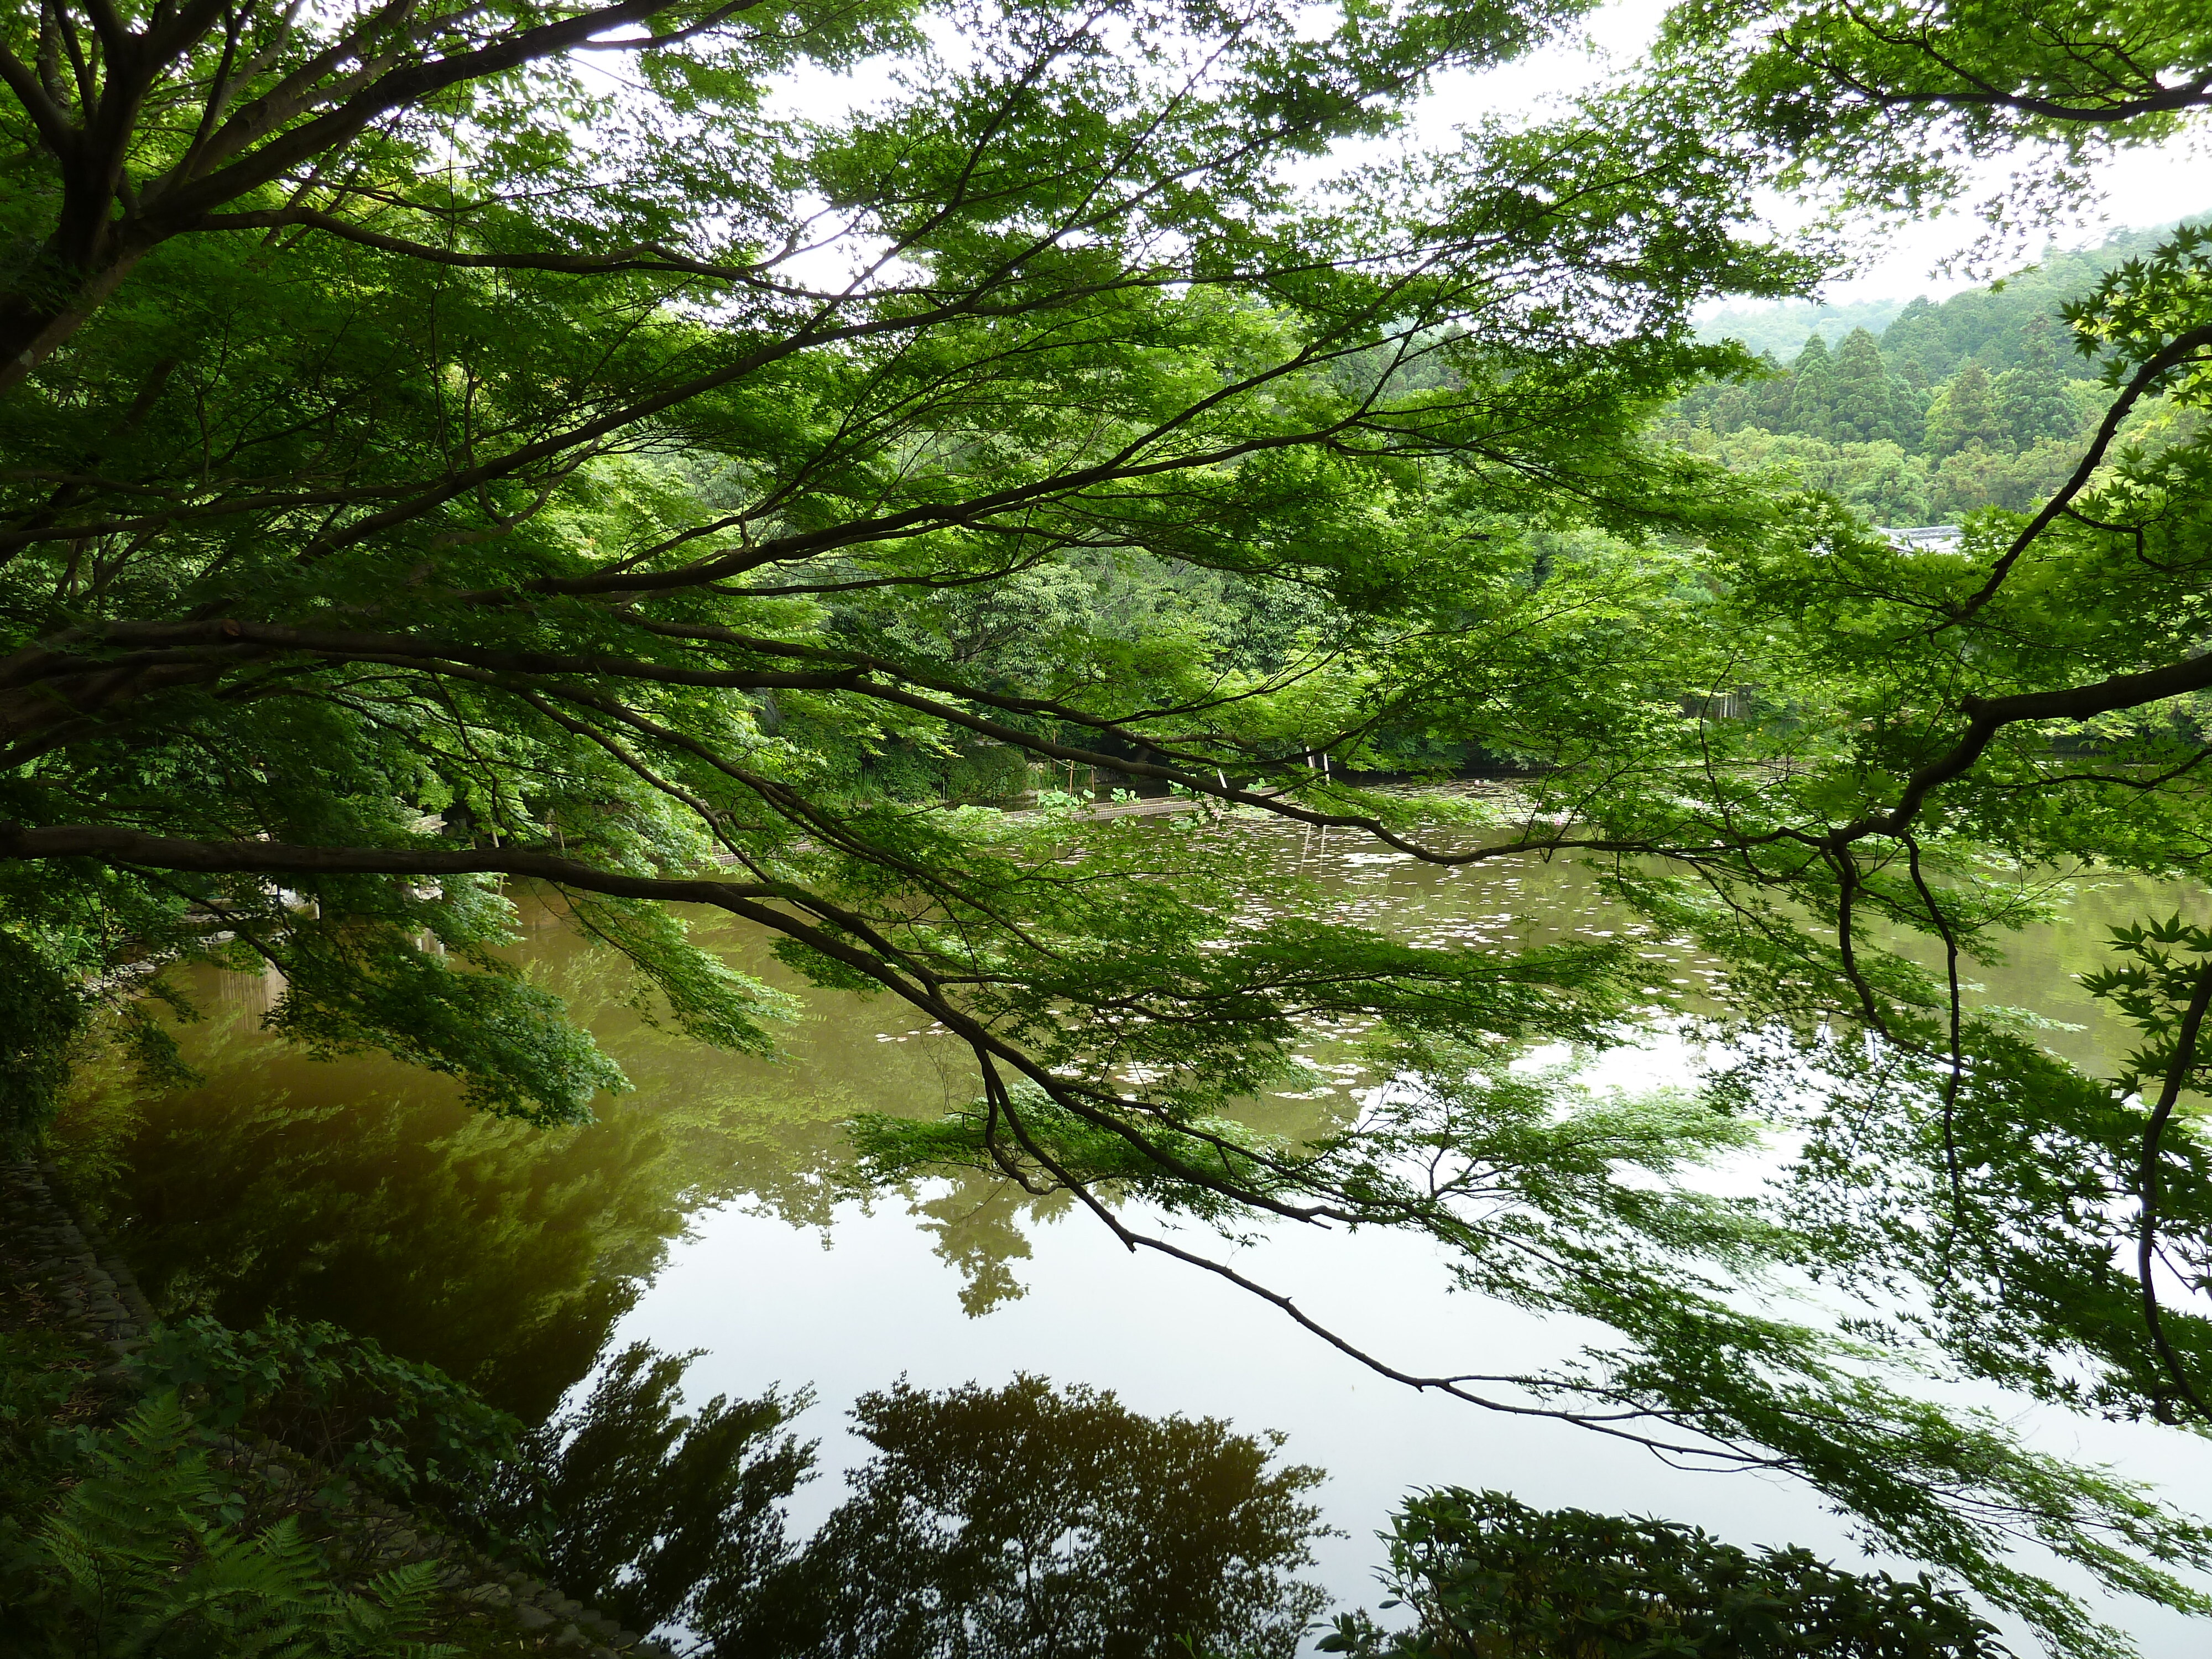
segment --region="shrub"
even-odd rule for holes
[[[235,1330],[198,1315],[156,1327],[139,1361],[149,1389],[175,1391],[187,1401],[199,1425],[216,1432],[266,1436],[337,1475],[364,1479],[399,1497],[425,1498],[463,1511],[516,1454],[521,1425],[433,1366],[398,1358],[372,1340],[329,1324],[271,1316],[253,1330]]]

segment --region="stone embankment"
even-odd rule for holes
[[[319,1491],[306,1500],[349,1554],[386,1567],[432,1559],[447,1563],[440,1578],[453,1605],[509,1623],[530,1644],[544,1650],[611,1659],[632,1654],[644,1659],[674,1659],[673,1649],[629,1631],[508,1563],[492,1561],[419,1516],[345,1482],[329,1498]],[[51,1302],[61,1307],[63,1328],[94,1349],[101,1361],[95,1377],[119,1395],[136,1394],[142,1386],[136,1358],[155,1321],[153,1311],[133,1275],[94,1227],[70,1213],[46,1178],[52,1170],[21,1159],[0,1162],[0,1226]],[[270,1487],[314,1483],[315,1472],[289,1449],[222,1437],[217,1445]]]
[[[155,1318],[129,1267],[115,1258],[96,1231],[76,1221],[55,1197],[38,1167],[26,1159],[0,1163],[0,1220],[47,1293],[64,1309],[64,1327],[112,1356],[97,1375],[118,1389],[135,1386],[134,1357]]]

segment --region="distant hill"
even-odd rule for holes
[[[1705,338],[1735,337],[1768,358],[1771,373],[1744,382],[1707,384],[1681,398],[1660,424],[1674,442],[1738,470],[1787,477],[1834,495],[1879,525],[1948,525],[1983,507],[2029,511],[2078,465],[2082,441],[2111,400],[2092,363],[2075,352],[2059,312],[2063,301],[2087,295],[2107,270],[2154,250],[2176,226],[2118,233],[2095,249],[2047,252],[2040,261],[1996,283],[1943,300],[1880,301],[1832,308],[1803,304],[1721,313],[1704,326]],[[2194,412],[2166,410],[2155,398],[2130,416],[2123,438],[2153,438]]]
[[[1735,338],[1753,351],[1787,362],[1799,353],[1810,335],[1817,333],[1832,347],[1855,328],[1863,327],[1879,336],[1905,307],[1905,301],[1892,298],[1833,306],[1798,300],[1763,307],[1735,307],[1718,313],[1698,327],[1698,337],[1708,343]]]
[[[1698,337],[1711,341],[1733,338],[1785,364],[1796,359],[1814,333],[1832,348],[1859,327],[1878,337],[1886,358],[1898,367],[1914,361],[1927,384],[1947,380],[1971,357],[1993,374],[2020,365],[2027,349],[2027,323],[2037,315],[2056,321],[2059,302],[2084,295],[2106,270],[2151,251],[2185,220],[2172,224],[2115,233],[2097,247],[2069,251],[2051,247],[2033,264],[1985,288],[1960,292],[1939,303],[1925,298],[1874,300],[1838,307],[1797,301],[1765,307],[1739,307],[1718,313],[1698,327]]]

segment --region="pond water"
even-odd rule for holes
[[[79,1109],[74,1133],[94,1135],[104,1111],[118,1157],[105,1178],[78,1181],[158,1305],[249,1324],[267,1310],[333,1321],[459,1376],[526,1419],[542,1419],[626,1343],[702,1352],[685,1383],[692,1398],[811,1386],[817,1401],[797,1426],[821,1441],[821,1475],[799,1493],[792,1520],[802,1534],[843,1495],[839,1474],[869,1449],[847,1431],[846,1407],[902,1376],[929,1389],[1033,1375],[1114,1390],[1134,1411],[1224,1418],[1243,1431],[1285,1431],[1286,1456],[1328,1472],[1317,1499],[1342,1536],[1322,1542],[1316,1576],[1341,1606],[1375,1603],[1376,1532],[1407,1490],[1432,1483],[1501,1487],[1534,1504],[1668,1515],[1744,1545],[1798,1541],[1849,1562],[1865,1559],[1808,1492],[1754,1476],[1686,1473],[1568,1426],[1502,1419],[1380,1379],[1233,1286],[1156,1256],[1128,1255],[1087,1214],[980,1179],[933,1181],[860,1201],[838,1188],[846,1119],[862,1110],[928,1116],[968,1097],[969,1071],[951,1040],[892,1000],[813,991],[776,1061],[714,1054],[649,1026],[622,1004],[616,969],[542,912],[526,912],[523,955],[583,1016],[638,1086],[586,1127],[545,1132],[468,1114],[446,1082],[374,1059],[317,1064],[270,1041],[258,1027],[276,987],[249,976],[207,974],[194,987],[210,1017],[182,1035],[205,1087]],[[1518,1370],[1571,1350],[1582,1334],[1448,1290],[1431,1247],[1406,1238],[1276,1228],[1234,1254],[1235,1264],[1398,1364],[1455,1372]],[[1575,866],[1526,860],[1449,872],[1379,853],[1371,842],[1231,820],[1230,832],[1270,836],[1280,864],[1339,890],[1345,912],[1408,934],[1510,940],[1621,929]],[[2101,1068],[2127,1045],[2071,978],[2101,957],[2104,923],[2201,907],[2201,892],[2111,876],[2066,884],[2061,920],[2019,935],[2003,967],[1973,970],[1980,997],[2072,1023],[2048,1037],[2069,1060]],[[2212,1447],[2165,1429],[2107,1425],[2027,1410],[2041,1444],[2160,1478],[2185,1504],[2212,1500]],[[1315,1048],[1330,1085],[1254,1103],[1255,1121],[1288,1134],[1315,1130],[1352,1110],[1360,1079],[1339,1051]],[[2204,1632],[2141,1604],[2101,1606],[2154,1659],[2205,1654]],[[700,934],[763,979],[799,989],[755,932],[713,918]],[[1598,1075],[1640,1084],[1680,1064],[1663,1040],[1603,1059]],[[1699,964],[1654,946],[1654,979],[1694,991]]]

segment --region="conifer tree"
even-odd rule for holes
[[[1757,423],[1761,399],[1770,390],[1766,384],[1730,385],[1719,387],[1695,410],[1716,434],[1724,434]],[[1780,374],[1779,366],[1772,364],[1771,358],[1766,361],[1776,374]]]
[[[1760,362],[1771,377],[1758,385],[1755,397],[1747,405],[1746,423],[1771,431],[1781,430],[1786,426],[1796,385],[1794,370],[1784,368],[1771,353],[1762,353]]]
[[[1906,444],[1909,404],[1889,373],[1880,346],[1874,336],[1863,327],[1853,330],[1841,343],[1834,357],[1832,434],[1838,441],[1888,441]]]
[[[2039,317],[2028,325],[2021,363],[1996,376],[1992,390],[1998,417],[2014,447],[2026,447],[2044,438],[2071,436],[2078,424],[2075,410],[2059,364],[2051,325],[2047,318]]]
[[[1923,295],[1912,300],[1884,331],[1880,343],[1886,360],[1898,374],[1911,379],[1915,371],[1923,384],[1939,381],[1951,371],[1958,354],[1947,340],[1942,310]]]
[[[1826,343],[1818,332],[1812,334],[1794,365],[1793,388],[1783,429],[1808,435],[1825,437],[1831,435],[1834,425],[1837,388],[1832,361]]]
[[[1978,442],[1992,448],[2005,445],[2006,431],[1999,415],[1991,379],[1980,363],[1971,362],[1939,390],[1928,411],[1924,443],[1927,453],[1938,458],[1949,455]]]

